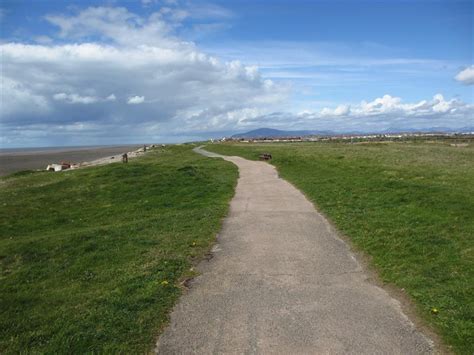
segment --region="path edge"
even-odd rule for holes
[[[451,347],[446,344],[443,340],[437,329],[426,321],[422,315],[421,310],[411,298],[409,295],[392,283],[384,282],[381,277],[372,260],[372,256],[355,245],[351,238],[340,231],[329,217],[321,210],[316,202],[309,198],[307,194],[296,186],[291,182],[281,176],[277,166],[266,162],[274,168],[277,173],[278,178],[285,181],[301,193],[304,197],[314,208],[317,213],[322,216],[328,226],[337,238],[347,246],[348,250],[352,253],[362,270],[367,276],[367,282],[385,291],[392,299],[398,303],[402,312],[413,325],[418,332],[423,335],[432,346],[433,354],[455,354]],[[223,155],[205,150],[206,145],[201,145],[193,149],[196,153],[211,158],[237,157],[242,159],[251,160],[238,156]],[[211,157],[200,152],[211,153]]]

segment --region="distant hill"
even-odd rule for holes
[[[391,127],[382,131],[374,131],[370,132],[364,131],[352,131],[338,132],[330,131],[302,130],[289,131],[267,128],[261,128],[242,133],[232,135],[231,137],[235,139],[246,138],[246,139],[265,138],[290,137],[300,137],[314,135],[329,136],[339,134],[377,134],[400,133],[418,133],[441,132],[445,133],[466,132],[474,132],[474,127],[464,127],[457,129],[453,129],[445,127],[434,127],[422,129],[416,129]]]
[[[260,128],[248,132],[236,134],[233,135],[232,138],[264,138],[287,137],[303,136],[314,135],[330,135],[334,133],[330,131],[315,131],[309,130],[289,131],[285,131],[276,129],[266,128]]]

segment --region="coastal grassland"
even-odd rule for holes
[[[442,143],[332,144],[328,143],[246,144],[208,144],[205,149],[227,155],[237,155],[250,159],[258,159],[259,153],[268,152],[273,155],[272,163],[277,167],[279,174],[304,192],[341,232],[350,238],[355,246],[369,255],[382,280],[403,288],[415,304],[421,316],[434,326],[453,350],[461,354],[473,354],[474,347],[474,146],[454,147]]]
[[[228,209],[228,204],[233,194],[238,173],[235,166],[220,159],[208,159],[194,153],[189,145],[160,148],[125,164],[120,163],[59,173],[20,173],[0,178],[0,353],[144,353],[151,350],[159,332],[167,321],[167,314],[181,293],[180,282],[193,274],[192,265],[208,253]]]

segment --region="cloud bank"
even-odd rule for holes
[[[3,106],[1,114],[2,132],[8,133],[2,138],[11,144],[29,139],[33,142],[44,137],[44,129],[48,130],[54,140],[72,130],[71,141],[81,141],[80,135],[92,141],[94,137],[101,141],[101,135],[121,141],[134,141],[142,139],[162,139],[166,134],[225,129],[234,126],[249,111],[265,112],[266,107],[276,106],[287,98],[287,89],[261,77],[256,67],[243,66],[239,61],[223,62],[198,50],[193,43],[181,41],[173,35],[174,22],[167,20],[172,14],[166,10],[166,17],[158,11],[145,18],[136,15],[123,8],[87,8],[72,16],[50,15],[45,18],[59,29],[57,43],[63,40],[64,44],[45,44],[5,43],[0,46],[2,53]]]

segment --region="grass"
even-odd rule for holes
[[[205,149],[228,155],[237,155],[250,159],[258,159],[259,153],[268,152],[273,155],[272,163],[277,167],[281,176],[303,191],[358,248],[368,254],[383,280],[404,289],[415,304],[421,316],[437,330],[448,345],[458,354],[472,354],[474,350],[474,146],[458,148],[443,144],[416,143],[366,144],[294,143],[286,144],[231,144],[209,145]],[[439,314],[433,314],[433,308],[439,310]]]
[[[173,146],[150,153],[127,164],[116,164],[60,173],[19,173],[0,179],[0,354],[24,352],[41,353],[144,353],[151,350],[171,308],[181,293],[180,281],[192,274],[191,266],[208,252],[220,227],[222,218],[226,215],[238,173],[233,165],[218,159],[207,159],[192,152],[190,146]]]

